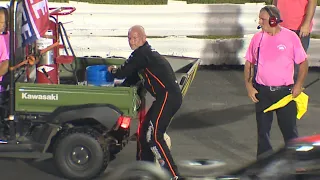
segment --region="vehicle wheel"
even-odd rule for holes
[[[121,167],[116,169],[107,176],[106,179],[115,180],[166,180],[170,179],[170,177],[167,171],[157,166],[153,163],[149,162],[138,161],[133,163],[121,166]]]
[[[105,142],[100,133],[91,128],[81,127],[83,128],[73,128],[67,131],[62,133],[58,138],[54,146],[54,150],[53,155],[55,164],[60,172],[68,179],[75,179],[79,180],[86,179],[91,179],[96,177],[103,173],[107,167],[109,162],[109,152],[108,147]]]

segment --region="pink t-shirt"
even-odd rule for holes
[[[281,19],[284,21],[280,24],[280,25],[289,29],[296,30],[300,30],[300,26],[301,26],[306,14],[307,7],[308,3],[308,0],[278,0],[277,2],[277,6],[280,12]],[[310,31],[312,30],[313,24],[313,19],[310,25]]]
[[[294,83],[293,77],[294,71],[294,62],[299,64],[306,60],[307,56],[303,48],[300,40],[298,36],[292,31],[288,29],[281,27],[281,31],[273,37],[267,33],[259,32],[254,35],[251,41],[245,57],[247,61],[251,62],[256,64],[257,56],[257,51],[261,39],[260,49],[260,53],[258,63],[258,68],[256,78],[256,82],[263,85],[270,86],[275,86],[290,85]]]
[[[9,59],[9,54],[10,50],[9,45],[9,33],[7,34],[0,34],[0,63],[4,61]],[[2,80],[3,76],[0,76],[0,83]],[[2,92],[2,88],[0,85],[0,92]]]

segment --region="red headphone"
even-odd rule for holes
[[[262,9],[266,10],[270,17],[269,18],[269,23],[270,27],[274,27],[278,25],[278,24],[282,22],[282,20],[277,18],[276,16],[272,14],[271,9],[270,11],[269,6],[268,8],[267,6]]]

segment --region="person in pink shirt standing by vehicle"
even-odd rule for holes
[[[283,21],[280,25],[295,32],[300,38],[303,47],[306,52],[307,52],[309,47],[310,41],[310,32],[311,34],[313,28],[314,22],[313,20],[317,4],[317,0],[273,0],[273,5],[275,5],[279,10]],[[295,74],[294,78],[296,82],[297,76],[297,74],[299,67],[298,65],[295,65]]]
[[[272,151],[272,148],[269,137],[273,119],[273,112],[264,113],[263,110],[275,103],[290,93],[296,98],[302,92],[304,81],[308,72],[308,65],[307,56],[305,51],[298,36],[292,31],[279,25],[281,21],[279,10],[274,6],[265,6],[260,10],[259,17],[259,24],[258,29],[262,30],[256,33],[253,37],[247,50],[245,58],[246,59],[244,71],[245,83],[249,98],[255,103],[258,140],[257,155],[258,158],[265,153]],[[287,143],[294,138],[298,137],[297,125],[296,124],[297,108],[294,100],[284,107],[276,110],[278,124],[282,133],[285,143]],[[294,84],[294,64],[300,64],[297,81]]]
[[[9,45],[9,41],[8,22],[8,12],[6,8],[2,7],[0,7],[0,82],[2,82],[3,76],[8,72],[9,62],[9,52],[10,50]],[[3,92],[3,87],[0,86],[0,93]]]
[[[9,43],[8,22],[8,12],[6,8],[2,7],[0,7],[0,83],[3,82],[3,76],[8,72],[9,62],[9,50],[10,52]],[[0,138],[3,138],[3,132],[2,130],[3,126],[1,122],[2,121],[4,117],[4,113],[3,109],[0,109]],[[4,92],[5,90],[5,86],[4,88],[1,84],[0,87],[0,104],[3,104],[5,96]]]

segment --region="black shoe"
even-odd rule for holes
[[[5,136],[4,132],[0,130],[0,144],[5,144],[5,142],[9,139]]]

